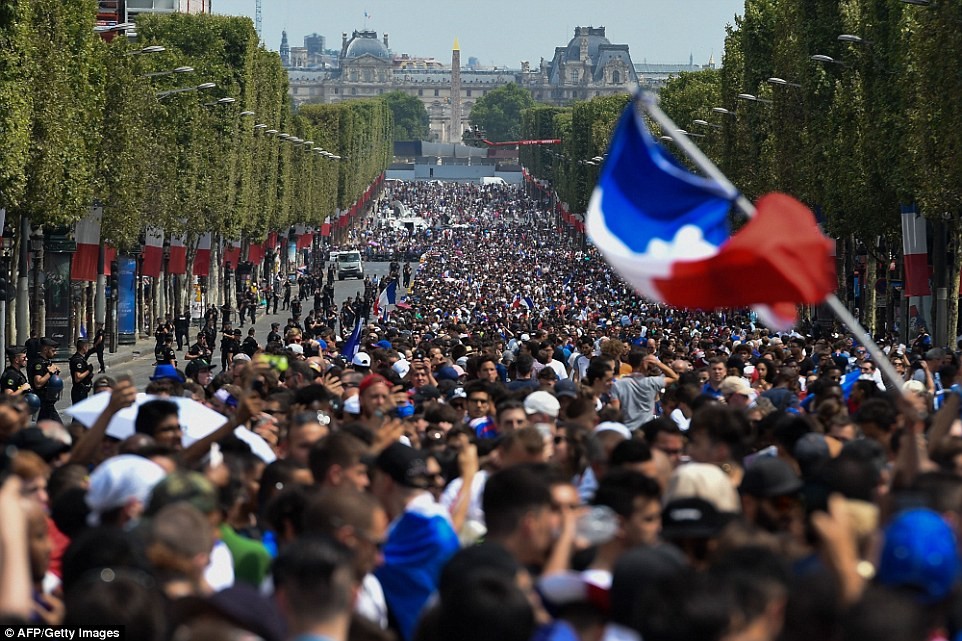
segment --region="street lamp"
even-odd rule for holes
[[[768,104],[772,104],[772,100],[761,98],[756,96],[752,94],[744,93],[737,94],[737,98],[748,101],[752,102],[756,102]]]
[[[734,117],[735,113],[725,108],[721,107],[714,107],[710,110],[714,113]]]
[[[164,91],[155,94],[156,97],[161,100],[169,96],[184,93],[206,90],[216,88],[216,84],[212,82],[207,82],[191,87],[187,87]]]
[[[842,66],[846,66],[843,61],[837,60],[829,56],[821,54],[816,54],[811,56],[810,55],[810,59],[816,62],[828,64],[834,64]]]
[[[838,41],[852,44],[861,45],[869,45],[872,43],[866,40],[861,37],[853,34],[840,34],[837,38]]]
[[[768,83],[773,85],[800,88],[802,84],[798,83],[789,82],[781,78],[777,77],[771,77],[767,79]]]
[[[256,112],[250,111],[242,111],[239,115],[239,117],[247,117],[254,116]]]
[[[265,133],[268,135],[274,135],[278,134],[278,130],[274,129],[268,129]]]
[[[720,130],[724,128],[720,125],[714,124],[707,121],[703,119],[693,119],[693,124],[700,126]]]
[[[6,320],[7,302],[9,297],[10,291],[8,286],[11,260],[14,243],[13,228],[8,224],[3,226],[2,239],[0,246],[2,253],[0,256],[0,354],[5,354],[6,340]]]
[[[93,28],[94,32],[99,33],[117,32],[132,29],[135,25],[129,22],[123,22],[113,25],[98,25]]]
[[[181,66],[174,69],[165,71],[153,72],[142,75],[147,78],[178,74],[190,73],[194,71],[194,68],[189,66]]]
[[[230,97],[224,97],[212,102],[204,103],[204,106],[224,106],[235,103],[237,99]]]
[[[127,55],[143,55],[156,53],[160,53],[166,51],[166,47],[157,45],[151,45],[138,50],[133,50],[127,53]]]

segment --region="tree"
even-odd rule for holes
[[[474,127],[482,129],[487,139],[496,142],[522,139],[522,113],[535,105],[534,99],[528,90],[516,84],[512,83],[491,91],[477,100],[471,112],[471,122]]]
[[[399,91],[393,91],[383,95],[383,99],[391,111],[394,119],[393,141],[406,141],[427,139],[429,132],[429,116],[423,104],[418,98]]]

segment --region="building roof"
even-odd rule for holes
[[[576,27],[575,31],[575,35],[569,42],[566,48],[566,56],[567,60],[578,60],[580,55],[581,37],[587,35],[588,55],[593,61],[597,59],[600,46],[611,44],[605,36],[605,27]]]
[[[377,38],[377,34],[373,31],[363,30],[361,31],[355,31],[352,38],[349,42],[345,51],[344,58],[357,58],[368,55],[378,58],[390,60],[391,56],[386,46]]]

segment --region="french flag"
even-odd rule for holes
[[[147,227],[145,234],[145,243],[143,253],[143,262],[142,275],[154,278],[159,277],[162,263],[163,253],[164,230],[152,227]]]
[[[901,214],[905,276],[905,284],[904,295],[908,297],[930,295],[929,268],[927,254],[927,233],[926,220],[916,211],[914,206],[903,206]]]
[[[74,235],[77,244],[76,251],[72,257],[71,276],[72,280],[95,282],[97,277],[100,242],[101,222],[103,210],[99,207],[92,207],[88,215],[76,223]]]
[[[522,307],[529,310],[533,309],[534,305],[531,298],[520,294],[516,294],[513,300],[512,305],[512,309],[518,309]]]
[[[193,267],[193,275],[206,277],[209,276],[211,260],[211,248],[212,234],[209,232],[198,238]]]
[[[706,309],[753,306],[767,325],[785,329],[795,321],[795,305],[820,303],[836,286],[830,241],[819,231],[814,216],[803,204],[784,194],[767,194],[756,203],[757,214],[733,236],[728,226],[729,210],[740,193],[714,180],[690,173],[651,137],[632,101],[624,112],[615,131],[604,168],[589,203],[586,222],[589,235],[611,266],[644,297],[676,307]]]
[[[171,274],[181,275],[186,274],[186,266],[187,260],[185,238],[184,234],[171,235],[170,242],[170,256],[168,264],[168,273]]]
[[[389,310],[390,306],[397,304],[397,280],[391,280],[386,287],[380,294],[376,300],[373,310],[375,315],[386,314]]]

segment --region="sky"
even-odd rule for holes
[[[475,56],[481,65],[517,69],[523,59],[536,66],[540,58],[552,59],[555,46],[564,46],[573,37],[575,26],[606,26],[606,35],[613,44],[628,44],[633,62],[685,64],[692,55],[695,64],[705,64],[713,53],[716,63],[720,63],[726,28],[743,9],[743,0],[262,0],[263,36],[267,49],[279,49],[282,30],[287,30],[290,46],[303,46],[303,37],[315,32],[326,37],[327,48],[340,48],[342,33],[365,28],[389,35],[390,49],[396,54],[432,57],[449,64],[455,37],[460,42],[462,65]],[[256,0],[212,0],[213,12],[254,17]]]

